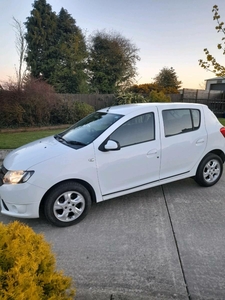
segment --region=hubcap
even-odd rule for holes
[[[212,183],[213,182],[217,180],[217,179],[220,175],[221,170],[219,162],[215,159],[211,159],[205,166],[203,172],[203,176],[206,182]]]
[[[57,198],[54,204],[53,209],[54,214],[57,219],[63,222],[70,222],[78,218],[83,212],[85,208],[85,200],[83,196],[79,193],[76,191],[66,191]]]

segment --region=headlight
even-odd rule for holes
[[[33,175],[34,171],[9,171],[4,175],[3,179],[3,183],[8,184],[14,184],[23,183],[29,180],[29,178]]]

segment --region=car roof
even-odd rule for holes
[[[144,107],[148,108],[153,107],[160,107],[165,109],[178,108],[192,108],[203,107],[201,106],[207,107],[207,106],[203,104],[191,103],[183,103],[178,102],[170,103],[165,102],[163,103],[154,102],[150,103],[142,103],[126,104],[108,107],[98,110],[101,112],[113,113],[117,114],[121,114],[126,115],[133,112],[138,110],[139,109],[143,109]]]

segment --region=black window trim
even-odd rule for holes
[[[119,142],[120,141],[115,141],[119,143],[120,149],[123,148],[132,146],[149,142],[154,141],[156,138],[155,114],[153,111],[148,111],[150,112],[146,112],[139,115],[135,116],[132,118],[126,121],[113,131],[105,140],[99,147],[98,149],[101,151],[105,152],[104,147],[104,146],[108,141],[109,140],[115,140],[110,138],[113,133],[120,128],[126,123],[135,118],[148,114],[152,114],[153,116],[153,122],[154,126],[153,131],[153,139],[140,142],[137,142],[132,144],[121,146]]]
[[[172,109],[166,109],[162,110],[162,116],[164,128],[164,135],[166,138],[182,134],[195,131],[199,129],[201,125],[201,110],[196,108],[172,108],[174,109],[170,108]],[[190,112],[192,127],[192,131],[191,129],[185,130],[181,132],[172,134],[166,135],[165,130],[165,124],[163,116],[163,112],[166,111],[174,111],[176,110],[189,110]],[[199,125],[196,127],[194,127],[193,112],[194,111],[198,111],[199,113]]]

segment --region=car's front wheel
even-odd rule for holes
[[[197,170],[197,172],[195,178],[196,181],[199,185],[207,187],[211,186],[218,182],[222,174],[223,170],[223,161],[218,155],[211,153],[207,155],[206,155],[204,159],[201,162]]]
[[[84,186],[76,182],[71,181],[65,182],[60,184],[53,188],[47,196],[45,200],[44,207],[44,213],[47,220],[51,223],[57,226],[62,227],[73,225],[79,222],[86,216],[91,205],[91,197],[89,192]]]

